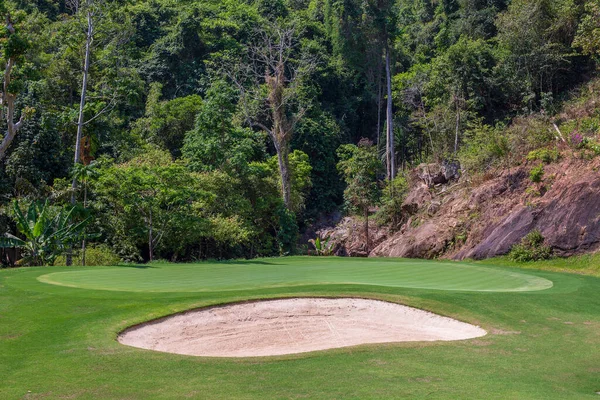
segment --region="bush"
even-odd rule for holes
[[[469,126],[469,129],[464,133],[467,139],[459,154],[459,161],[464,170],[473,175],[478,173],[482,173],[493,167],[506,163],[510,153],[508,137],[504,134],[502,126],[492,127],[488,125],[484,125],[481,121],[477,121]]]
[[[119,264],[121,261],[120,257],[108,246],[104,244],[95,244],[89,246],[86,250],[86,266],[111,266]],[[74,251],[73,258],[73,266],[79,266],[82,264],[81,249]],[[66,265],[66,259],[64,255],[60,255],[55,261],[54,266],[62,266]]]
[[[506,131],[506,133],[510,138],[510,147],[512,152],[516,154],[524,154],[530,151],[544,147],[555,141],[555,136],[552,130],[549,129],[550,123],[547,117],[533,116],[531,117],[516,118]]]
[[[277,233],[277,240],[279,247],[280,255],[294,254],[298,236],[299,229],[297,223],[296,216],[293,212],[286,209],[285,207],[281,206],[278,211],[279,221],[279,229]]]
[[[408,182],[405,176],[399,175],[393,181],[391,186],[388,181],[387,185],[383,191],[380,208],[376,215],[377,222],[381,224],[389,224],[396,225],[403,220],[402,209],[402,205],[403,203],[409,188]]]
[[[551,150],[546,148],[530,151],[527,157],[527,160],[532,161],[541,161],[547,164],[553,162],[557,162],[560,158],[560,153],[556,150]]]
[[[530,180],[535,183],[537,183],[541,182],[544,174],[544,168],[542,164],[539,164],[539,165],[532,168],[530,172]]]
[[[509,255],[512,260],[518,262],[522,262],[546,260],[552,258],[552,251],[551,247],[545,245],[545,239],[538,229],[532,231],[522,239],[520,243],[513,246]]]

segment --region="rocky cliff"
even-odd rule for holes
[[[459,178],[454,174],[444,177],[445,166],[425,166],[413,171],[410,191],[403,204],[404,221],[396,232],[391,232],[387,229],[373,227],[373,249],[369,252],[369,256],[426,258],[480,259],[505,254],[528,233],[537,228],[558,255],[568,255],[597,250],[600,246],[600,160],[582,160],[566,154],[562,160],[545,166],[542,181],[534,184],[530,178],[530,170],[539,163],[530,162],[508,170],[497,171],[485,180],[475,183]],[[362,224],[347,218],[338,227],[320,231],[321,236],[331,236],[336,243],[338,255],[366,255],[362,233]]]

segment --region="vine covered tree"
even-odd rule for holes
[[[299,38],[301,33],[296,23],[278,21],[265,23],[264,27],[257,30],[251,43],[247,48],[247,63],[238,65],[235,71],[228,74],[239,88],[244,116],[248,125],[265,131],[271,139],[277,154],[281,183],[282,198],[286,208],[292,212],[290,164],[289,163],[290,147],[296,126],[305,115],[307,110],[306,105],[301,105],[300,91],[303,81],[316,67],[317,60],[302,52]]]

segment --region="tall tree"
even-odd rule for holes
[[[0,7],[0,11],[5,17],[4,31],[1,38],[3,52],[2,57],[5,65],[2,86],[0,96],[0,119],[5,119],[7,126],[7,130],[0,144],[0,159],[4,158],[7,150],[16,137],[18,131],[22,128],[26,114],[22,112],[20,117],[16,123],[15,106],[16,96],[12,79],[13,70],[20,59],[22,58],[29,46],[28,41],[18,33],[12,18],[10,14],[4,8],[4,2]]]
[[[381,193],[378,183],[377,176],[381,170],[382,166],[377,153],[377,149],[370,140],[362,139],[357,146],[352,144],[342,145],[338,150],[339,161],[338,168],[347,183],[347,187],[344,193],[344,198],[347,204],[361,213],[364,217],[365,249],[367,256],[371,250],[369,232],[369,208],[377,202]]]
[[[287,209],[291,211],[291,179],[289,161],[290,145],[296,126],[306,113],[306,107],[299,105],[299,90],[304,78],[313,71],[317,63],[315,59],[302,54],[299,41],[299,33],[295,22],[266,22],[264,27],[256,31],[252,44],[247,47],[248,63],[237,70],[228,74],[240,89],[242,109],[248,124],[263,130],[269,135],[276,150],[281,181],[282,198]]]

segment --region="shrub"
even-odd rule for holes
[[[321,238],[317,237],[316,239],[310,239],[309,242],[313,245],[314,249],[314,255],[321,256],[329,256],[333,255],[334,244],[335,243],[331,241],[331,237],[321,239]]]
[[[530,172],[530,180],[535,183],[537,183],[541,182],[544,174],[544,168],[542,164],[539,164],[539,165],[532,168]]]
[[[502,126],[493,127],[484,124],[480,121],[471,124],[465,134],[466,138],[468,138],[459,153],[459,160],[461,165],[465,171],[472,175],[484,172],[492,167],[507,163],[510,152],[508,137],[504,134]]]
[[[408,182],[405,176],[399,174],[390,185],[389,181],[383,191],[380,208],[376,215],[377,222],[381,224],[393,224],[392,228],[403,220],[402,205],[403,203],[409,188]]]
[[[533,161],[541,161],[547,164],[553,162],[557,162],[560,158],[560,153],[556,150],[552,150],[545,148],[540,149],[529,152],[526,160]]]
[[[520,243],[513,246],[509,255],[512,260],[518,262],[522,262],[546,260],[552,258],[552,251],[551,247],[545,245],[545,239],[538,229],[532,231],[523,238]]]
[[[582,143],[585,149],[590,150],[593,154],[593,156],[597,156],[600,155],[600,144],[599,144],[595,141],[589,138],[584,138],[584,139]]]
[[[549,129],[549,121],[547,117],[534,116],[536,117],[516,118],[506,131],[506,133],[510,138],[511,146],[510,144],[511,151],[517,154],[523,154],[536,149],[544,147],[555,141],[555,137],[553,131]]]
[[[279,225],[279,229],[277,233],[277,240],[279,247],[280,255],[295,254],[295,248],[298,238],[298,231],[299,231],[295,214],[291,211],[282,206],[278,209]]]
[[[94,245],[90,245],[86,250],[86,266],[111,266],[118,265],[121,261],[120,257],[108,246],[104,244],[98,244]],[[82,264],[81,250],[76,250],[73,255],[73,265],[77,266]],[[54,266],[62,266],[66,265],[66,260],[64,254],[55,259]]]

